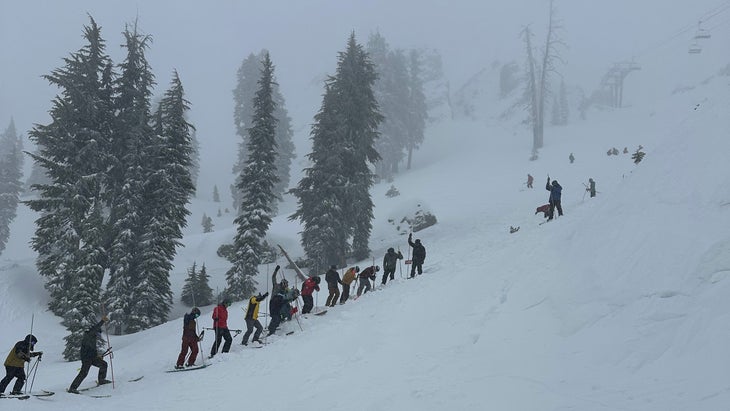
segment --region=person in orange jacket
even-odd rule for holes
[[[359,266],[355,266],[349,268],[345,273],[342,279],[342,293],[340,299],[340,304],[344,304],[349,298],[349,296],[351,285],[355,280],[360,270]]]

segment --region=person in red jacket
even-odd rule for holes
[[[196,307],[194,307],[189,314],[185,314],[183,323],[182,347],[176,363],[175,369],[182,369],[189,348],[191,353],[188,359],[187,364],[188,367],[193,366],[196,360],[199,351],[198,346],[199,338],[197,334],[197,329],[196,320],[200,315],[200,310]]]
[[[321,280],[319,276],[313,276],[304,281],[302,285],[301,295],[304,302],[302,310],[302,314],[310,313],[314,305],[314,303],[312,295],[314,291],[320,291],[319,284]]]
[[[215,340],[212,347],[210,356],[211,358],[216,354],[222,339],[226,339],[221,351],[223,353],[228,353],[232,343],[232,339],[227,323],[228,314],[227,309],[231,304],[229,299],[225,298],[219,305],[215,307],[212,314],[213,322],[213,326],[215,334]]]

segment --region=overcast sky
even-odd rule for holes
[[[27,134],[33,123],[46,122],[51,99],[58,92],[39,77],[62,65],[61,59],[83,46],[81,35],[90,13],[101,27],[109,53],[117,64],[123,59],[121,30],[138,16],[140,29],[154,38],[147,56],[158,79],[157,95],[166,90],[173,68],[179,72],[192,107],[191,117],[203,146],[203,178],[230,173],[235,143],[232,115],[232,95],[237,67],[248,54],[267,48],[276,67],[276,75],[300,140],[307,138],[310,122],[321,101],[322,87],[318,80],[334,71],[337,51],[342,51],[351,30],[363,44],[370,33],[378,29],[393,48],[431,47],[440,50],[452,90],[458,89],[470,76],[494,61],[524,60],[524,48],[518,34],[524,25],[531,24],[538,43],[544,38],[548,9],[548,0],[471,1],[399,0],[347,1],[343,0],[237,1],[80,1],[0,0],[0,116],[0,128],[4,129],[12,116],[20,133]],[[685,75],[705,76],[728,62],[730,32],[730,0],[667,1],[663,0],[556,0],[557,14],[564,27],[562,35],[569,48],[562,52],[566,64],[558,68],[569,83],[591,91],[610,64],[635,57],[645,70],[632,79],[644,86],[662,81],[661,91],[679,83]],[[687,54],[697,20],[705,17],[705,28],[714,28],[703,53],[697,56]],[[216,163],[206,167],[209,159]]]

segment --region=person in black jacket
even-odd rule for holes
[[[394,274],[397,266],[397,259],[403,259],[403,255],[401,254],[400,249],[396,254],[394,248],[389,248],[384,256],[383,261],[383,265],[384,273],[382,279],[382,285],[386,284],[388,277],[390,277],[391,282],[394,278]]]
[[[423,271],[422,266],[425,260],[426,256],[426,251],[420,240],[421,239],[416,239],[414,243],[412,240],[412,232],[408,238],[408,243],[413,249],[411,269],[410,278],[414,277],[417,270],[419,275],[421,275]]]
[[[101,326],[109,320],[105,315],[98,323],[88,329],[83,336],[80,349],[80,356],[82,364],[78,374],[67,391],[70,393],[79,394],[78,388],[81,383],[86,377],[92,365],[99,368],[97,384],[100,385],[111,383],[106,377],[107,369],[107,363],[103,360],[103,356],[108,352],[99,353],[97,349],[97,343],[101,338]]]
[[[331,265],[330,269],[326,272],[325,276],[325,280],[328,286],[329,294],[325,305],[330,307],[334,307],[336,305],[340,295],[339,284],[342,284],[342,281],[338,272],[336,265]]]
[[[36,337],[29,333],[25,339],[16,343],[10,351],[4,364],[6,369],[6,376],[0,382],[0,396],[4,395],[5,390],[13,378],[17,378],[10,395],[22,395],[21,390],[26,379],[26,376],[23,368],[26,362],[30,362],[31,357],[42,356],[42,352],[34,352],[32,351],[37,341]]]
[[[548,222],[554,218],[554,212],[556,208],[558,211],[558,215],[563,217],[563,210],[561,204],[561,196],[562,188],[559,184],[557,180],[552,180],[552,185],[548,176],[546,186],[546,190],[550,192],[549,201],[550,207],[548,215]]]
[[[291,289],[286,288],[286,289],[279,287],[277,292],[272,297],[270,301],[270,310],[271,322],[269,323],[267,336],[273,335],[283,319],[291,319],[291,307],[290,302],[298,298],[299,294],[299,290],[295,288]]]

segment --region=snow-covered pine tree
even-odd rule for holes
[[[234,120],[237,135],[241,138],[239,145],[238,159],[233,168],[233,172],[237,180],[241,176],[241,172],[246,164],[248,153],[248,130],[252,125],[251,120],[254,112],[253,100],[258,89],[258,81],[260,77],[260,69],[264,54],[268,55],[267,50],[263,50],[257,55],[251,53],[242,63],[237,73],[237,87],[233,90],[234,100]],[[295,157],[295,147],[292,141],[293,133],[284,98],[274,77],[272,89],[273,100],[276,106],[274,116],[278,120],[275,137],[277,146],[276,169],[278,180],[275,185],[273,191],[276,196],[272,201],[272,213],[276,214],[279,200],[289,187],[291,163]],[[233,207],[240,210],[242,192],[237,188],[239,181],[230,186],[233,200]]]
[[[133,285],[138,283],[140,278],[141,240],[145,223],[139,211],[144,207],[144,185],[152,171],[149,168],[149,147],[153,139],[154,131],[151,125],[151,96],[155,80],[145,56],[151,37],[139,33],[136,24],[132,28],[126,27],[123,33],[125,40],[126,58],[119,66],[120,74],[115,83],[115,107],[117,115],[111,148],[113,161],[107,174],[107,200],[110,210],[108,223],[110,242],[108,263],[109,277],[104,296],[111,328],[119,335],[127,330],[132,308],[140,297],[134,293]]]
[[[356,40],[353,32],[349,39],[346,51],[339,55],[337,68],[332,87],[337,99],[337,109],[339,116],[341,132],[345,139],[343,146],[347,149],[343,163],[345,166],[341,174],[345,181],[345,195],[347,199],[342,205],[346,211],[347,221],[352,233],[352,255],[356,261],[369,257],[369,238],[372,227],[373,203],[369,191],[373,184],[375,176],[370,170],[370,166],[376,163],[380,158],[375,148],[379,126],[384,118],[380,113],[373,89],[377,76],[374,66],[364,49]]]
[[[407,153],[407,159],[406,168],[410,170],[412,163],[413,155],[413,151],[418,149],[424,140],[425,127],[428,116],[428,107],[424,90],[424,81],[422,77],[422,68],[421,53],[413,49],[409,54],[408,81],[409,99],[408,103],[407,140],[405,144]]]
[[[108,146],[113,125],[112,82],[112,65],[105,51],[105,45],[95,21],[90,16],[90,24],[84,28],[84,37],[88,43],[63,61],[65,65],[43,77],[61,89],[50,110],[51,122],[47,125],[36,125],[29,135],[38,146],[38,153],[31,156],[48,172],[50,183],[33,186],[40,198],[27,201],[30,208],[42,215],[36,221],[37,228],[31,244],[38,253],[37,264],[39,272],[47,278],[46,286],[50,293],[49,308],[55,313],[64,317],[64,324],[71,334],[66,337],[65,359],[75,359],[78,355],[78,341],[85,328],[95,323],[100,301],[100,288],[105,261],[102,193],[105,172],[109,163]]]
[[[227,287],[225,294],[230,298],[241,301],[254,293],[256,284],[255,277],[258,273],[258,266],[262,263],[263,242],[272,219],[272,205],[277,195],[272,191],[277,181],[276,164],[277,149],[276,142],[276,134],[277,120],[274,116],[276,105],[273,97],[274,75],[274,67],[267,52],[262,59],[258,89],[253,100],[253,113],[248,134],[247,151],[249,155],[236,185],[242,199],[238,217],[233,221],[237,226],[237,233],[234,239],[232,262],[233,266],[226,273]]]
[[[189,109],[189,103],[184,96],[184,90],[177,72],[173,72],[170,88],[166,92],[159,105],[156,123],[153,128],[159,132],[148,149],[148,153],[152,153],[150,161],[152,173],[146,182],[144,201],[145,207],[141,212],[141,217],[145,222],[141,241],[140,278],[133,288],[134,302],[129,321],[130,332],[158,325],[166,321],[172,301],[172,292],[170,288],[169,274],[179,241],[182,237],[182,229],[186,224],[186,219],[190,212],[185,208],[194,192],[190,171],[192,147],[191,136],[191,126],[186,120],[186,114]]]
[[[298,209],[288,218],[292,220],[299,219],[303,226],[301,242],[307,258],[306,265],[310,274],[321,274],[332,264],[344,263],[349,250],[348,239],[351,230],[343,223],[347,221],[346,210],[341,206],[348,200],[345,194],[345,179],[341,177],[343,168],[346,148],[343,144],[343,135],[338,132],[341,122],[338,118],[339,114],[336,109],[336,96],[331,87],[332,80],[331,76],[325,84],[325,91],[321,108],[315,116],[311,132],[312,150],[307,157],[312,166],[304,170],[304,175],[292,192],[298,200]]]
[[[292,190],[299,200],[298,210],[289,218],[302,220],[305,227],[302,233],[302,243],[310,263],[310,270],[321,270],[332,264],[344,263],[350,246],[346,241],[352,236],[352,254],[357,260],[369,256],[368,244],[371,228],[373,203],[369,191],[374,181],[374,176],[369,167],[380,159],[374,146],[378,135],[377,130],[382,119],[373,91],[373,85],[377,76],[374,67],[367,54],[351,33],[346,51],[339,53],[336,74],[328,79],[321,109],[316,116],[312,131],[313,151],[308,156],[312,163],[296,189]]]
[[[379,178],[388,180],[398,172],[398,165],[404,156],[404,150],[407,139],[407,123],[410,109],[409,105],[408,72],[406,57],[402,50],[391,51],[382,35],[377,32],[370,36],[367,46],[367,50],[378,76],[373,88],[380,110],[384,117],[379,127],[379,137],[376,144],[376,149],[381,159],[376,164],[376,172]]]
[[[200,270],[197,270],[195,261],[192,266],[188,269],[186,278],[181,295],[181,300],[187,307],[197,306],[199,307],[208,305],[213,302],[213,291],[209,285],[209,275],[207,274],[205,264],[203,264]]]
[[[204,213],[201,223],[203,228],[203,232],[205,233],[209,233],[213,231],[214,226],[212,222],[212,218],[208,216]]]
[[[567,88],[564,79],[561,83],[559,93],[559,116],[561,125],[567,125],[569,121],[569,116],[570,110],[568,98]]]
[[[13,119],[4,133],[0,137],[0,255],[5,248],[10,235],[10,225],[16,216],[17,208],[19,201],[19,196],[22,190],[22,141],[17,135]]]
[[[213,192],[213,201],[218,203],[220,202],[220,198],[219,191],[217,185],[214,185]]]

